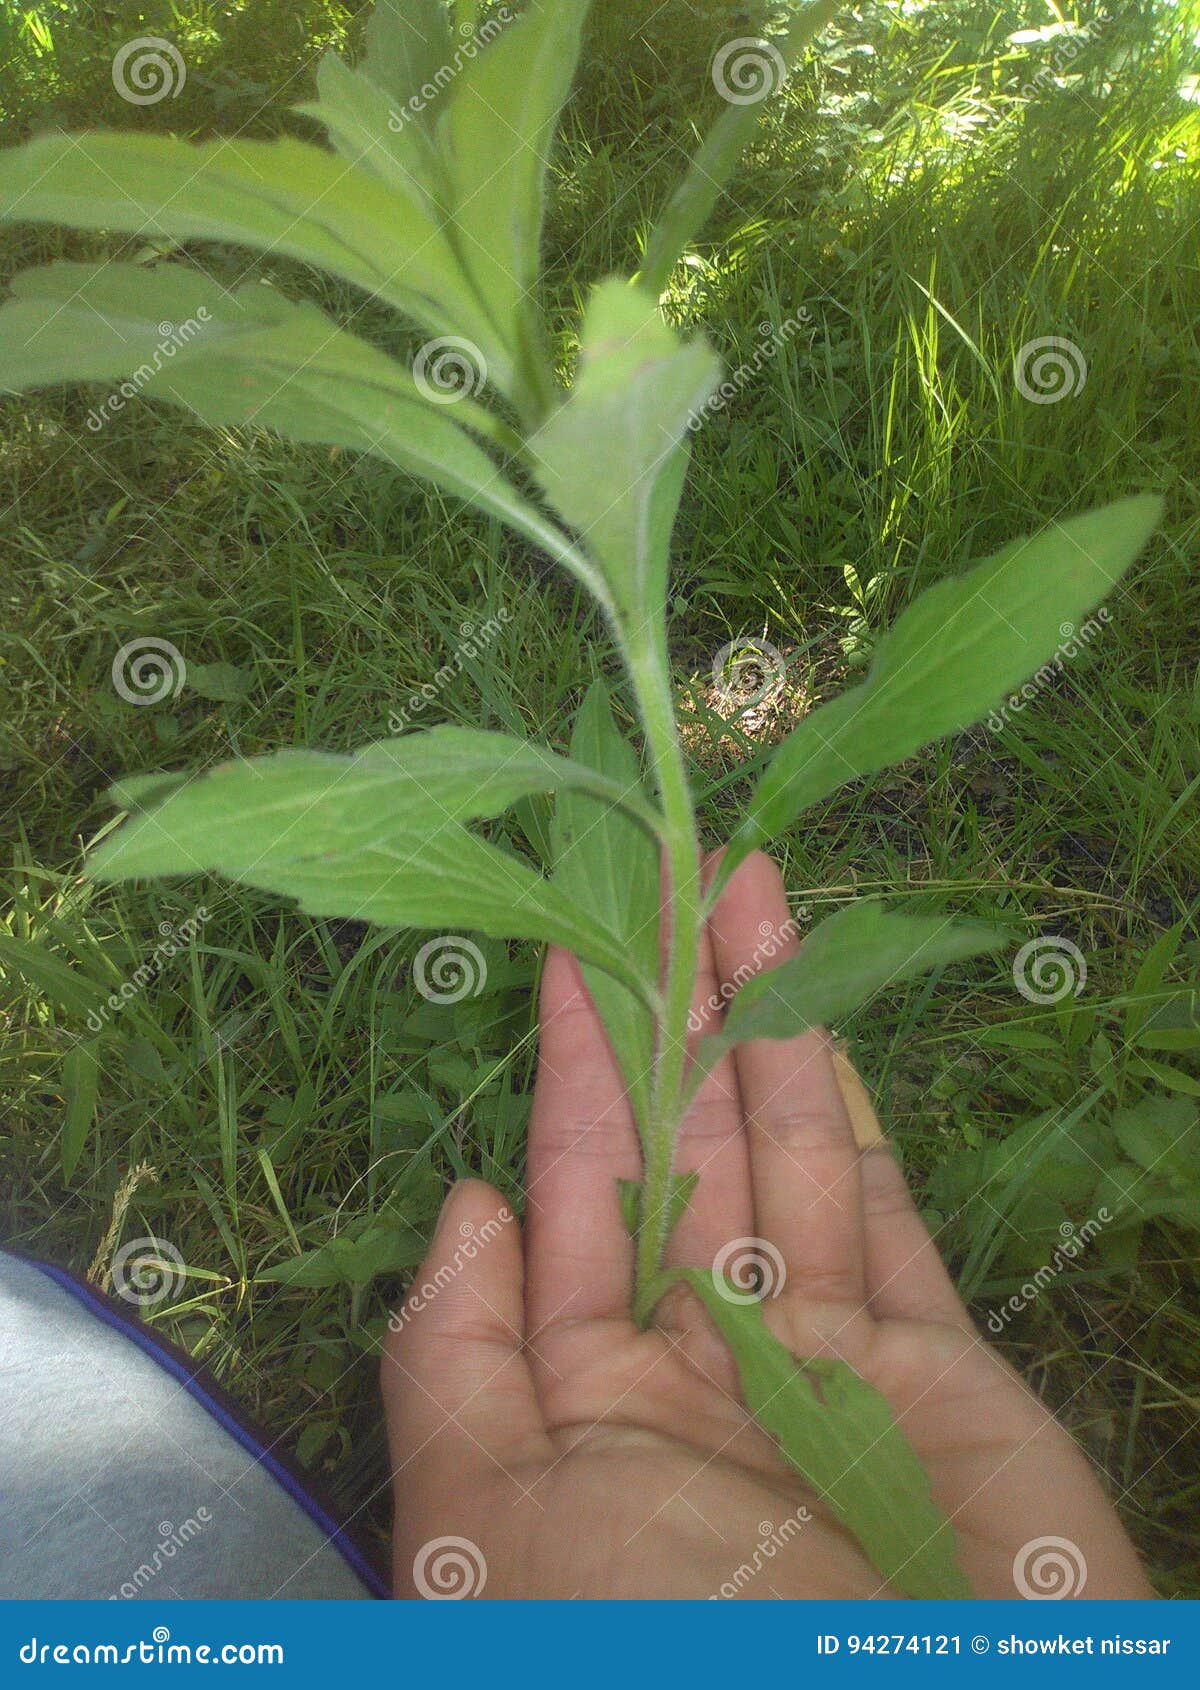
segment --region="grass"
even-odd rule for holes
[[[1192,820],[1200,771],[1198,519],[1200,112],[1178,92],[1193,63],[1194,6],[1099,25],[1070,60],[1060,37],[1010,44],[1010,32],[1048,22],[1041,6],[865,6],[779,102],[693,261],[678,271],[668,308],[753,374],[702,432],[677,543],[672,639],[707,831],[718,842],[753,766],[789,717],[854,680],[880,630],[918,587],[1051,517],[1143,489],[1166,493],[1169,519],[1096,638],[999,733],[979,730],[830,801],[779,848],[792,898],[816,917],[853,888],[1006,916],[1078,945],[1088,968],[1082,995],[1042,1007],[1019,995],[1006,963],[888,993],[844,1031],[981,1317],[1046,1257],[1024,1226],[1029,1198],[1054,1198],[1045,1166],[1011,1168],[987,1209],[952,1197],[971,1158],[1044,1110],[1068,1114],[1099,1084],[1106,1095],[1079,1130],[1088,1157],[1104,1158],[1089,1123],[1114,1105],[1200,1093],[1194,1051],[1160,1057],[1166,1080],[1125,1033],[1132,1001],[1186,1029],[1199,962],[1200,850]],[[449,1007],[424,1003],[411,979],[418,937],[308,921],[260,896],[210,881],[101,892],[78,880],[82,848],[111,822],[102,793],[118,774],[207,763],[296,742],[342,750],[371,740],[488,616],[508,614],[487,656],[438,689],[426,715],[565,740],[574,704],[605,651],[601,630],[567,584],[497,529],[346,455],[205,429],[147,402],[90,432],[85,389],[2,402],[0,760],[7,850],[0,866],[4,1240],[101,1275],[121,1242],[155,1234],[179,1252],[186,1278],[152,1314],[379,1533],[387,1523],[375,1372],[379,1335],[451,1177],[474,1171],[518,1199],[535,1038],[533,952],[491,946],[486,993]],[[1158,1220],[1118,1251],[1097,1247],[1007,1323],[1001,1346],[1074,1429],[1105,1476],[1164,1593],[1200,1594],[1195,1363],[1200,1317],[1192,1227]],[[358,28],[337,0],[215,8],[119,6],[104,27],[67,7],[40,7],[41,34],[5,6],[7,142],[51,123],[270,134],[289,126],[319,50]],[[602,4],[557,163],[548,284],[567,361],[574,313],[590,280],[637,264],[639,236],[717,101],[706,76],[711,48],[757,24],[728,4]],[[144,981],[98,1038],[99,1100],[76,1167],[63,1177],[64,1057],[88,1032],[88,1012],[142,968]],[[785,695],[733,722],[714,699],[713,654],[736,637],[766,638],[789,660]],[[117,44],[153,31],[180,41],[190,73],[180,98],[134,110],[114,94],[109,67]],[[151,635],[184,653],[192,683],[153,709],[130,706],[110,679],[117,649]],[[1070,339],[1087,363],[1084,385],[1057,403],[1032,403],[1013,381],[1019,350],[1044,335]],[[336,1237],[363,1240],[384,1270],[368,1282],[282,1287],[272,1270]],[[4,237],[3,270],[116,247],[31,227]],[[326,307],[393,342],[393,327],[324,282]],[[522,849],[544,850],[546,813],[529,804],[508,824]],[[1143,971],[1152,944],[1178,923],[1183,943],[1160,980]],[[759,327],[804,311],[804,330],[766,358]],[[246,256],[196,247],[187,259],[226,277],[243,274]],[[281,286],[312,294],[314,278],[272,263]],[[197,937],[154,958],[187,921]]]

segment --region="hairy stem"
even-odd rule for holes
[[[634,1316],[645,1327],[664,1288],[660,1268],[669,1230],[671,1190],[675,1145],[682,1118],[689,1013],[703,919],[698,870],[698,844],[693,805],[677,729],[665,645],[665,633],[661,625],[626,643],[625,655],[655,773],[665,825],[664,836],[669,889],[667,909],[669,937],[663,1007],[658,1023],[650,1114],[644,1137],[644,1168],[636,1257]]]

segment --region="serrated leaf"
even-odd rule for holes
[[[727,1010],[721,1032],[702,1041],[699,1060],[706,1069],[737,1042],[759,1038],[786,1039],[804,1030],[840,1020],[883,987],[1004,945],[1007,936],[997,929],[936,916],[914,916],[892,912],[878,902],[861,899],[819,924],[806,938],[798,955],[777,967],[756,974],[736,993]]]
[[[625,811],[580,789],[560,786],[552,825],[553,885],[622,939],[639,971],[649,979],[658,976],[659,877],[659,843]],[[612,978],[585,966],[584,979],[618,1062],[637,1124],[642,1130],[648,1118],[655,1023],[641,1000]],[[604,682],[597,680],[588,691],[576,716],[570,749],[573,761],[602,772],[622,791],[642,793],[638,757],[619,735]]]
[[[135,814],[92,855],[87,871],[99,880],[216,871],[246,884],[297,898],[309,914],[365,920],[388,926],[469,928],[499,938],[545,938],[616,974],[636,991],[652,993],[654,983],[641,977],[621,941],[518,859],[468,832],[463,822],[494,817],[522,795],[572,782],[617,801],[636,804],[603,776],[511,736],[444,727],[367,747],[351,757],[298,750],[226,765],[166,792],[161,801]]]
[[[71,1180],[83,1151],[95,1116],[100,1071],[98,1049],[94,1042],[80,1042],[72,1046],[63,1059],[64,1120],[60,1138],[60,1165],[64,1183]]]
[[[552,504],[582,535],[587,551],[596,560],[618,614],[632,630],[657,624],[666,589],[670,537],[688,461],[689,425],[714,386],[720,369],[714,353],[699,339],[685,345],[643,293],[613,279],[594,289],[583,326],[579,371],[569,396],[531,441],[538,478]]]
[[[421,197],[316,147],[291,139],[272,141],[222,140],[196,145],[166,136],[94,133],[46,136],[0,154],[0,220],[39,222],[148,235],[181,242],[200,239],[229,242],[294,258],[339,277],[395,306],[437,334],[463,334],[479,344],[500,386],[512,380],[508,363],[445,232]]]
[[[748,852],[769,840],[796,817],[852,780],[904,760],[932,741],[972,725],[1001,703],[1003,696],[1052,658],[1064,640],[1063,625],[1076,626],[1128,569],[1161,519],[1162,501],[1153,497],[1134,497],[1048,527],[1036,536],[1017,541],[960,577],[936,584],[908,608],[880,641],[868,680],[811,714],[781,745],[758,784],[721,867],[724,881]]]
[[[818,1359],[799,1362],[767,1328],[761,1303],[744,1301],[744,1294],[722,1292],[710,1271],[686,1270],[679,1275],[699,1297],[732,1352],[746,1404],[756,1419],[778,1442],[782,1454],[856,1540],[882,1578],[897,1592],[914,1600],[969,1599],[974,1595],[959,1565],[953,1530],[933,1500],[929,1478],[883,1396],[842,1361]]]

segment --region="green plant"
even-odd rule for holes
[[[867,681],[810,716],[779,749],[755,787],[712,887],[701,890],[693,799],[676,725],[665,629],[669,541],[687,467],[689,435],[718,382],[717,362],[702,340],[685,341],[660,317],[658,295],[714,205],[757,116],[752,105],[727,109],[649,237],[639,278],[599,284],[584,315],[576,379],[561,390],[536,296],[547,148],[570,83],[589,0],[537,4],[468,54],[454,43],[441,0],[405,0],[375,13],[361,67],[326,58],[308,114],[325,124],[338,156],[297,141],[208,143],[98,135],[44,138],[4,157],[0,178],[4,216],[151,235],[171,243],[213,239],[275,251],[338,277],[399,311],[431,336],[412,367],[261,283],[225,293],[182,264],[58,264],[20,276],[1,316],[0,382],[12,391],[70,379],[124,379],[219,426],[253,424],[374,455],[497,517],[572,572],[602,610],[622,661],[648,754],[653,796],[598,684],[583,701],[567,758],[509,735],[443,727],[375,744],[348,758],[294,750],[198,777],[141,777],[113,793],[129,820],[92,855],[90,873],[108,880],[209,870],[297,899],[307,911],[394,926],[473,928],[493,939],[546,939],[575,951],[623,1069],[644,1152],[643,1179],[621,1194],[637,1253],[636,1317],[647,1323],[674,1276],[662,1269],[664,1245],[693,1188],[673,1167],[677,1132],[701,1076],[725,1047],[741,1039],[784,1036],[844,1014],[882,985],[1001,945],[999,930],[898,915],[865,901],[822,924],[799,958],[745,985],[689,1067],[687,1025],[702,922],[739,861],[838,789],[976,721],[1056,650],[1063,621],[1077,621],[1127,570],[1158,518],[1157,500],[1136,498],[1053,526],[927,592],[878,641]],[[771,1335],[759,1308],[719,1297],[711,1275],[688,1275],[733,1348],[749,1403],[899,1591],[927,1596],[965,1593],[948,1526],[938,1518],[916,1459],[880,1397],[837,1361],[796,1362]],[[555,871],[548,880],[471,829],[526,799],[555,794]],[[835,9],[822,0],[803,11],[785,47],[794,57]],[[439,385],[445,355],[467,360],[473,392],[452,395]],[[90,1111],[88,1074],[79,1073],[72,1133]],[[659,929],[670,934],[660,978]]]
[[[1050,1104],[999,1139],[977,1140],[934,1169],[925,1190],[935,1225],[955,1216],[946,1242],[961,1258],[959,1286],[966,1299],[986,1301],[1013,1289],[1012,1276],[1040,1269],[1082,1227],[1094,1228],[1096,1259],[1112,1272],[1134,1271],[1145,1225],[1156,1220],[1199,1231],[1200,1080],[1191,1069],[1200,1046],[1200,988],[1193,978],[1179,984],[1168,978],[1175,963],[1194,964],[1197,946],[1185,944],[1183,922],[1164,931],[1141,959],[1127,994],[1108,1006],[1083,1005],[1068,990],[1024,1025],[1014,1021],[984,1029],[977,1042],[986,1050],[1002,1053],[1015,1065],[1017,1095]]]

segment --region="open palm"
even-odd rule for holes
[[[894,1594],[741,1406],[731,1361],[695,1297],[679,1288],[660,1305],[654,1329],[641,1333],[629,1317],[634,1250],[619,1213],[617,1180],[639,1173],[637,1139],[605,1036],[570,956],[551,951],[542,988],[541,1064],[530,1129],[526,1241],[497,1193],[474,1181],[456,1187],[388,1345],[383,1375],[395,1480],[395,1583],[398,1596],[884,1598]],[[768,1324],[796,1356],[837,1355],[884,1394],[930,1475],[936,1500],[955,1525],[963,1568],[979,1596],[1005,1598],[1032,1591],[1114,1598],[1151,1595],[1128,1540],[1081,1452],[970,1324],[886,1144],[857,1144],[828,1041],[815,1034],[743,1045],[705,1082],[680,1140],[679,1163],[702,1177],[671,1243],[671,1261],[692,1266],[760,1262]],[[696,1006],[711,1031],[723,983],[746,978],[763,950],[760,935],[790,932],[786,899],[775,867],[759,855],[739,868],[711,919]]]

